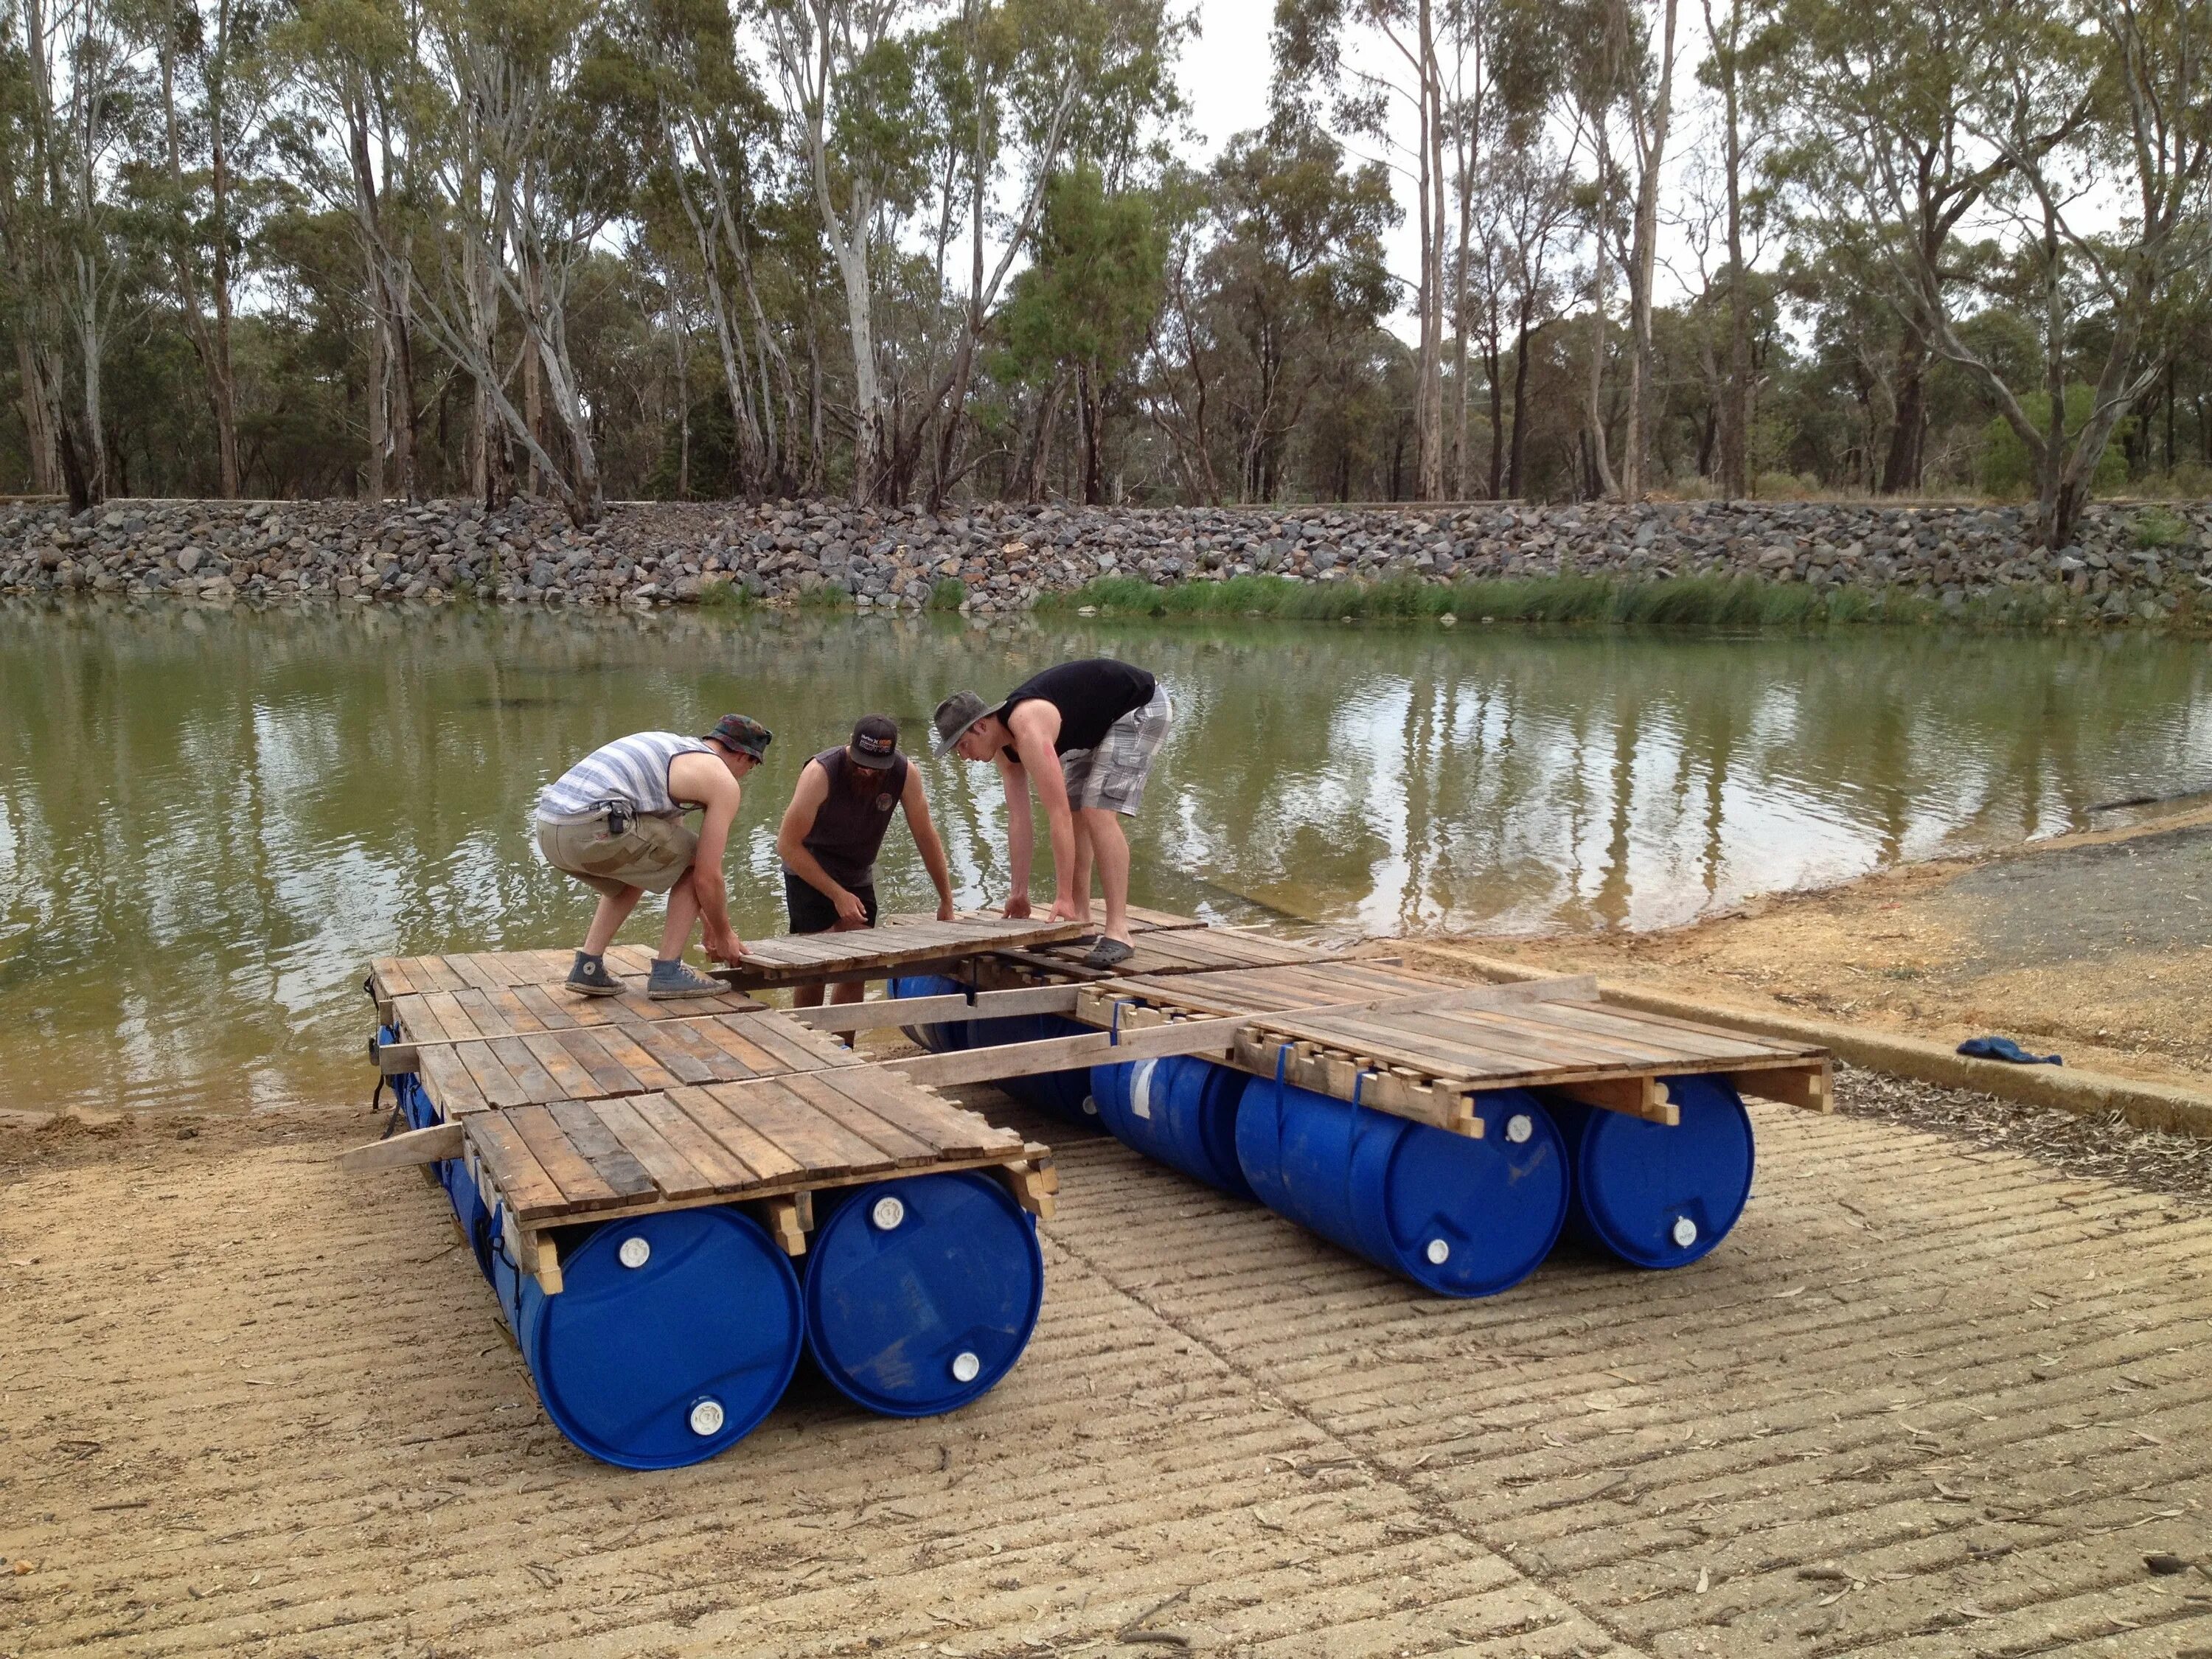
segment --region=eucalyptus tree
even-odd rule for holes
[[[198,365],[216,438],[219,493],[234,498],[240,488],[236,380],[233,352],[239,258],[248,244],[248,215],[266,206],[267,190],[256,173],[266,147],[269,120],[283,90],[281,72],[267,49],[271,10],[253,0],[150,0],[140,20],[157,67],[160,114],[159,159],[142,170],[152,178],[158,240],[166,252],[179,319]]]
[[[1417,495],[1425,501],[1443,498],[1444,473],[1443,368],[1449,213],[1444,149],[1447,125],[1442,0],[1277,0],[1273,39],[1278,106],[1310,97],[1328,97],[1331,119],[1348,133],[1382,149],[1414,182],[1419,246],[1419,273],[1413,288],[1418,328],[1415,407]],[[1403,133],[1410,112],[1411,143]]]

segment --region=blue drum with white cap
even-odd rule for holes
[[[603,1462],[639,1470],[678,1468],[709,1459],[744,1437],[774,1408],[791,1380],[804,1346],[801,1291],[789,1258],[763,1227],[736,1208],[716,1206],[658,1212],[561,1234],[562,1291],[550,1297],[519,1267],[505,1243],[494,1255],[494,1284],[549,1419],[577,1447]]]
[[[1664,1079],[1669,1098],[1679,1110],[1680,1121],[1673,1127],[1568,1101],[1552,1105],[1571,1170],[1569,1231],[1638,1267],[1665,1269],[1686,1266],[1715,1249],[1738,1221],[1750,1194],[1755,1163],[1753,1125],[1735,1089],[1719,1077],[1697,1075]]]
[[[815,1195],[817,1225],[805,1261],[805,1338],[809,1351],[832,1384],[859,1404],[885,1415],[915,1418],[956,1410],[989,1391],[1013,1367],[1034,1331],[1042,1301],[1043,1263],[1034,1221],[999,1181],[979,1172],[927,1174]]]
[[[969,1046],[971,1024],[957,1021],[929,1024],[902,1028],[905,1035],[920,1047],[935,1053],[963,1049]],[[957,981],[941,975],[894,976],[888,983],[888,995],[893,999],[924,998],[942,995],[968,995],[969,988]]]
[[[1442,1295],[1466,1297],[1494,1295],[1522,1281],[1540,1264],[1558,1237],[1567,1207],[1567,1176],[1560,1139],[1543,1106],[1525,1090],[1497,1091],[1474,1097],[1484,1134],[1478,1139],[1262,1079],[1247,1086],[1237,1115],[1237,1151],[1243,1172],[1262,1203],[1324,1237]]]

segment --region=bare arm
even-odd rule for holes
[[[1011,918],[1026,918],[1030,913],[1029,890],[1032,861],[1033,823],[1027,775],[1023,768],[1001,755],[994,757],[1002,777],[1007,806],[1009,854],[1012,885],[1003,914]]]
[[[1060,727],[1059,710],[1040,700],[1021,703],[1008,723],[1024,769],[1030,774],[1046,815],[1054,862],[1055,902],[1073,899],[1073,874],[1076,859],[1075,828],[1060,761],[1053,746]],[[1018,840],[1025,854],[1030,837],[1025,832]],[[1024,819],[1028,817],[1024,799]]]
[[[939,896],[939,920],[952,921],[955,907],[945,851],[933,823],[919,768],[908,765],[901,802],[911,833]]]
[[[690,753],[678,756],[668,770],[671,793],[678,801],[702,805],[704,813],[690,879],[702,913],[704,946],[710,958],[732,963],[745,952],[729,921],[723,866],[729,835],[743,799],[741,787],[720,761],[710,756]]]

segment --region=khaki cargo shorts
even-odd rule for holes
[[[698,837],[678,816],[638,815],[623,836],[608,836],[603,817],[571,823],[537,820],[538,845],[549,864],[611,897],[633,886],[654,893],[665,893],[683,878],[695,862]]]

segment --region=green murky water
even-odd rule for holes
[[[1389,933],[1450,928],[1533,931],[1666,927],[1763,890],[1835,881],[1882,863],[2082,826],[2100,802],[2212,787],[2212,653],[2130,636],[2070,640],[1863,631],[1832,639],[1041,623],[988,632],[940,623],[382,611],[273,613],[0,607],[0,1062],[10,1106],[276,1106],[366,1092],[364,965],[374,954],[573,944],[590,912],[589,894],[534,860],[526,821],[540,784],[599,742],[640,728],[700,731],[726,709],[753,713],[778,732],[771,762],[750,780],[729,874],[741,932],[781,928],[774,828],[805,755],[839,740],[859,712],[891,712],[916,736],[938,697],[966,684],[993,694],[1057,658],[1110,652],[1154,669],[1171,690],[1178,720],[1133,835],[1138,902],[1246,923]],[[987,769],[923,762],[963,903],[1004,892],[1000,799]],[[881,884],[889,908],[922,908],[930,890],[909,840],[895,826]],[[659,923],[648,904],[625,936],[650,944]]]

